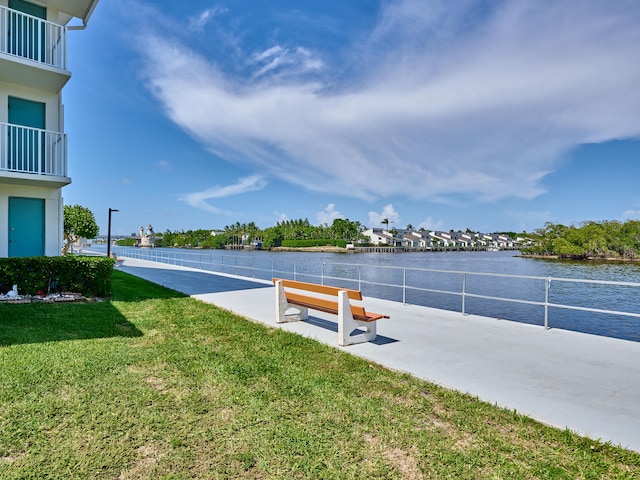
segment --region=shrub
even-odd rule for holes
[[[137,242],[137,238],[123,238],[125,239],[120,239],[116,242],[118,246],[135,246]]]
[[[311,239],[307,240],[286,240],[282,241],[282,247],[306,247],[325,246],[329,245],[332,246],[336,246],[344,248],[346,247],[346,241],[342,240],[330,239]]]
[[[17,284],[20,294],[34,295],[39,291],[47,294],[68,291],[80,293],[85,296],[107,297],[111,295],[111,274],[115,263],[114,259],[103,257],[79,256],[61,256],[54,257],[0,258],[0,293],[5,293],[11,289],[13,285]]]

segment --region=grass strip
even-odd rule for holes
[[[113,297],[108,303],[0,305],[0,479],[52,478],[141,479],[225,478],[396,479],[444,478],[565,479],[640,478],[640,455],[541,424],[510,410],[500,409],[479,400],[379,366],[329,346],[277,329],[272,329],[116,270],[113,274]]]

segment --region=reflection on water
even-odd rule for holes
[[[556,261],[518,257],[516,252],[439,252],[347,254],[284,252],[188,250],[162,248],[149,250],[117,247],[118,254],[137,256],[144,253],[149,259],[209,270],[265,279],[282,277],[359,289],[367,296],[462,312],[462,291],[466,292],[464,312],[538,325],[544,325],[544,310],[542,306],[471,297],[477,295],[540,303],[545,301],[545,277],[640,283],[640,265],[625,263],[606,264]],[[640,313],[640,287],[568,282],[552,280],[549,291],[549,303],[579,307]],[[553,327],[640,341],[640,318],[550,307],[548,313],[548,325]],[[538,278],[522,278],[487,276],[480,273],[533,277]]]

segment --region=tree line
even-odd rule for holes
[[[547,255],[570,259],[598,259],[613,258],[630,260],[640,258],[640,220],[630,220],[623,223],[616,221],[589,221],[569,226],[547,222],[544,227],[529,235],[533,241],[532,245],[522,250],[524,254]]]
[[[331,225],[326,224],[315,226],[305,219],[279,221],[275,226],[261,229],[253,222],[228,225],[222,230],[205,229],[182,231],[168,231],[157,235],[155,245],[159,247],[184,247],[212,249],[223,249],[230,245],[245,245],[259,241],[263,248],[271,248],[283,246],[342,245],[348,243],[365,242],[369,239],[362,234],[366,227],[358,221],[338,218],[333,220]],[[524,254],[551,256],[569,259],[640,259],[640,220],[630,220],[624,222],[606,221],[590,221],[568,226],[547,222],[543,227],[531,233],[522,232],[520,235],[531,239],[530,246],[521,248]],[[65,237],[68,245],[80,236],[91,238],[97,234],[97,227],[92,213],[85,208],[77,205],[65,208]],[[135,239],[119,240],[120,245],[134,245]],[[515,237],[515,232],[505,232]],[[414,229],[411,225],[407,225],[408,230]],[[389,222],[385,219],[382,224]]]
[[[305,245],[315,244],[319,245],[334,244],[339,241],[345,243],[354,242],[364,238],[362,234],[365,228],[360,222],[346,219],[334,219],[331,225],[325,224],[316,226],[312,224],[306,219],[289,220],[279,221],[275,226],[264,229],[258,228],[254,222],[246,223],[236,223],[226,226],[221,231],[208,229],[181,231],[173,231],[169,230],[157,236],[155,245],[161,247],[224,248],[228,245],[245,245],[255,242],[260,242],[263,248],[270,248],[284,246],[291,242],[305,241]]]

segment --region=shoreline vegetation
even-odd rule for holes
[[[579,256],[575,257],[549,254],[521,253],[516,256],[517,257],[539,259],[544,260],[567,261],[577,262],[608,263],[640,263],[640,256],[632,258],[614,257],[589,257]]]
[[[634,261],[640,259],[640,220],[630,220],[623,223],[616,221],[586,222],[576,225],[567,226],[560,224],[546,223],[543,229],[539,229],[532,237],[532,245],[522,249],[522,255],[529,255],[534,258],[554,257],[559,259],[593,261]]]
[[[305,337],[257,323],[120,271],[112,272],[112,298],[106,302],[58,305],[0,305],[0,386],[0,478],[131,479],[154,478],[297,478],[302,479],[333,478],[567,478],[600,479],[640,478],[640,454],[540,423],[522,414],[390,369]]]
[[[236,223],[219,231],[207,229],[176,232],[167,231],[156,236],[155,243],[157,247],[171,247],[200,249],[259,250],[302,252],[346,253],[369,252],[399,252],[509,250],[520,251],[523,257],[534,258],[597,262],[637,262],[640,258],[640,220],[594,222],[590,221],[568,226],[547,222],[544,227],[531,233],[500,232],[488,235],[468,230],[464,231],[434,232],[421,229],[416,231],[411,224],[404,229],[377,230],[368,229],[359,222],[346,219],[335,219],[332,225],[313,226],[307,219],[280,221],[275,226],[260,230],[253,222],[246,224]],[[135,234],[117,243],[122,246],[132,246],[136,241]]]
[[[271,248],[270,251],[275,252],[281,251],[282,252],[308,252],[331,253],[347,253],[350,251],[347,248],[338,246],[325,246],[303,247],[284,247],[280,246]]]

